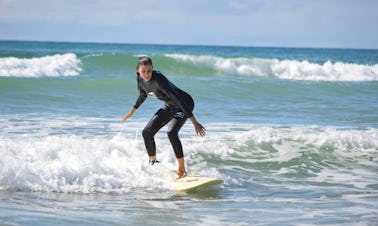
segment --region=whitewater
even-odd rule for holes
[[[175,225],[375,225],[378,220],[378,82],[378,50],[275,48],[116,44],[0,41],[0,225],[46,225],[63,224],[88,225]],[[164,128],[156,135],[157,155],[162,164],[155,167],[149,166],[141,132],[147,122],[163,103],[151,98],[147,99],[130,120],[123,124],[118,121],[136,101],[137,96],[135,68],[137,58],[142,55],[151,56],[155,69],[160,71],[179,87],[191,94],[195,101],[194,115],[207,128],[207,136],[203,138],[196,136],[192,125],[188,122],[180,133],[189,173],[224,179],[224,184],[217,188],[189,193],[178,193],[172,185],[172,172],[176,167],[176,161]]]
[[[322,64],[316,63],[312,63],[306,60],[301,61],[295,60],[283,60],[273,59],[236,57],[237,58],[228,58],[213,56],[202,56],[175,54],[167,54],[166,56],[179,60],[183,62],[188,62],[194,65],[201,65],[209,67],[221,73],[238,75],[243,76],[276,77],[281,79],[298,80],[321,81],[361,81],[378,80],[378,65],[364,65],[349,63],[327,61]]]
[[[79,75],[82,70],[80,61],[75,54],[71,53],[65,54],[59,54],[50,56],[38,57],[29,59],[12,57],[7,57],[0,59],[0,76],[9,77],[37,77],[46,76],[50,77],[63,76],[72,76]]]

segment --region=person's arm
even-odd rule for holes
[[[144,89],[142,89],[138,84],[139,96],[134,105],[133,104],[133,108],[138,109],[140,105],[144,102],[147,97],[147,94]]]
[[[163,75],[161,73],[161,76],[157,77],[157,85],[158,85],[160,90],[165,93],[166,96],[171,99],[174,103],[178,105],[182,111],[186,114],[188,118],[192,117],[193,115],[192,111],[190,109],[185,102],[180,96],[174,87],[172,87],[173,84],[169,82],[167,78]]]
[[[187,105],[180,97],[180,96],[175,89],[171,86],[169,81],[163,76],[159,76],[159,85],[161,90],[179,106],[191,121],[194,126],[196,134],[201,136],[205,136],[206,130],[201,124],[197,121],[192,112]]]
[[[139,96],[136,102],[133,106],[128,113],[127,113],[121,118],[120,122],[123,122],[130,118],[135,112],[139,107],[145,100],[147,97],[147,95],[145,91],[138,85],[139,95]]]

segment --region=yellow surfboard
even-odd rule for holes
[[[187,191],[201,188],[205,188],[205,187],[223,183],[223,179],[204,177],[200,176],[191,174],[189,174],[183,178],[179,179],[175,179],[173,183],[179,191]]]

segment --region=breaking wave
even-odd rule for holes
[[[216,75],[231,76],[268,77],[289,80],[320,81],[378,81],[378,64],[371,65],[354,63],[334,62],[329,60],[322,63],[317,63],[306,60],[275,59],[251,57],[226,57],[211,55],[201,55],[179,54],[157,54],[151,56],[157,69],[167,74],[179,75],[202,76]],[[27,58],[5,57],[0,59],[0,77],[49,77],[76,76],[81,74],[84,70],[90,74],[124,74],[133,73],[135,69],[135,63],[138,55],[125,53],[107,54],[92,54],[80,57],[73,53],[66,53],[41,57]]]
[[[350,63],[336,62],[327,61],[323,64],[310,62],[306,60],[301,61],[295,60],[285,60],[241,57],[231,58],[204,55],[200,56],[180,54],[166,54],[165,56],[172,58],[178,61],[192,64],[198,67],[209,67],[218,72],[225,74],[232,74],[242,76],[275,77],[280,79],[297,80],[322,81],[374,81],[378,80],[378,64],[372,65],[366,65]]]
[[[49,56],[29,58],[22,58],[10,57],[0,58],[0,77],[48,77],[71,76],[75,76],[79,75],[82,71],[82,64],[75,54],[71,53],[64,54],[58,54]]]

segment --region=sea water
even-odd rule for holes
[[[270,225],[376,225],[378,221],[378,50],[278,48],[121,44],[0,41],[0,225]],[[120,119],[135,102],[138,96],[135,70],[137,58],[143,55],[151,56],[155,69],[160,71],[179,87],[192,95],[195,101],[194,115],[208,130],[204,139],[196,135],[190,121],[183,128],[180,134],[184,149],[188,172],[223,179],[225,183],[218,188],[179,194],[172,186],[172,171],[176,168],[175,157],[163,128],[156,136],[157,155],[161,165],[149,167],[141,132],[146,123],[163,103],[150,97],[130,119],[121,125]]]

